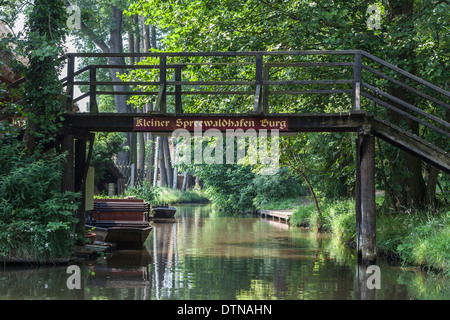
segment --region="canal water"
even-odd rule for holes
[[[80,264],[81,278],[80,289],[68,289],[71,273],[67,273],[67,267],[3,267],[0,272],[0,300],[17,299],[89,299],[113,300],[117,299],[154,300],[180,299],[187,300],[231,300],[240,299],[264,300],[277,299],[281,300],[316,299],[332,300],[337,299],[353,300],[367,297],[379,299],[450,299],[450,281],[413,269],[405,269],[390,266],[378,260],[380,289],[372,289],[367,295],[361,294],[361,288],[367,285],[359,280],[356,258],[349,249],[340,245],[329,236],[294,227],[290,227],[285,224],[252,216],[228,216],[208,205],[182,205],[177,207],[176,222],[154,223],[154,228],[143,250],[120,250],[111,256]]]

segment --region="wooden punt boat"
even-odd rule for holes
[[[115,243],[118,249],[131,248],[141,248],[153,228],[149,223],[149,210],[150,206],[142,200],[134,199],[131,201],[122,199],[113,201],[108,200],[104,201],[94,201],[94,208],[87,217],[86,228],[90,229],[94,227],[94,232],[98,236],[95,238],[99,241]]]
[[[153,214],[154,212],[153,218],[156,219],[173,219],[175,215],[176,211],[176,208],[162,205],[162,206],[153,207]]]
[[[134,223],[124,223],[125,221],[120,222],[100,223],[86,225],[87,228],[95,228],[94,231],[96,234],[96,240],[104,242],[115,243],[118,249],[133,248],[141,248],[144,244],[152,229],[152,227],[148,223],[139,225]]]

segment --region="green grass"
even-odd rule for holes
[[[450,210],[443,210],[433,214],[425,210],[408,210],[391,214],[377,213],[377,252],[381,255],[397,261],[406,266],[417,266],[440,271],[450,277]],[[343,243],[355,243],[355,204],[353,198],[333,201],[325,201],[321,203],[322,218],[320,229],[331,233]],[[296,208],[290,221],[292,225],[314,228],[318,228],[319,219],[316,207],[312,204]]]
[[[403,265],[412,265],[441,270],[450,277],[450,211],[444,211],[433,214],[426,212],[414,210],[415,211],[408,211],[393,215],[391,214],[377,215],[377,248],[382,254],[389,255],[393,255],[399,259]]]
[[[286,198],[273,199],[267,200],[262,203],[256,203],[254,200],[254,205],[258,208],[265,210],[275,210],[294,209],[304,204],[306,198],[302,197],[284,197]]]
[[[300,226],[313,228],[332,233],[341,240],[346,243],[353,241],[355,233],[355,209],[354,200],[350,199],[343,199],[345,200],[330,201],[326,200],[321,202],[320,206],[321,212],[321,218],[314,204],[299,207],[295,209],[291,218],[291,224]]]
[[[184,192],[178,189],[174,190],[169,188],[158,188],[159,193],[156,198],[156,202],[161,203],[199,203],[210,202],[206,194],[203,190],[199,190],[195,189],[187,190]]]
[[[203,190],[191,189],[184,192],[178,189],[174,190],[174,189],[162,187],[158,187],[154,193],[156,194],[155,199],[151,202],[155,204],[162,203],[174,204],[177,203],[199,203],[210,202],[206,194]],[[103,199],[120,199],[126,196],[135,196],[139,198],[142,198],[141,194],[134,192],[130,192],[126,191],[125,195],[115,195],[110,197],[103,195],[94,196],[94,198]]]

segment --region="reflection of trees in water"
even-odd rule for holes
[[[292,228],[280,228],[260,220],[225,217],[213,213],[209,215],[210,206],[187,207],[178,210],[176,223],[156,223],[144,250],[121,250],[106,259],[101,259],[88,265],[81,265],[82,277],[82,290],[68,290],[66,286],[67,275],[66,267],[0,270],[0,299],[185,299],[189,300],[212,299],[232,300],[237,298],[248,299],[358,299],[373,297],[374,292],[363,292],[368,277],[363,269],[357,269],[354,258],[335,251],[334,245],[325,237]],[[448,292],[448,285],[418,273],[406,272],[382,266],[381,271],[382,290],[376,292],[377,299],[445,298],[441,292]],[[428,295],[434,290],[434,295]]]
[[[66,272],[68,266],[62,266],[54,267],[46,266],[38,267],[40,266],[9,267],[5,268],[0,263],[0,300],[7,300],[11,299],[18,300],[28,300],[39,299],[37,300],[49,299],[53,300],[60,299],[75,299],[80,300],[85,298],[84,290],[68,290],[66,284],[67,279],[69,275]]]
[[[177,223],[164,223],[155,223],[153,231],[153,241],[154,263],[153,268],[154,272],[153,276],[155,280],[155,290],[156,298],[159,299],[166,293],[160,291],[168,291],[165,289],[172,289],[177,286],[174,274],[176,274],[177,263],[176,244],[177,244],[176,237],[176,229]]]
[[[150,298],[152,285],[150,276],[148,266],[152,264],[152,258],[147,248],[140,250],[118,250],[113,255],[109,256],[101,263],[96,263],[89,266],[88,279],[89,293],[94,298],[100,298],[105,296],[109,298],[131,300],[145,300]]]

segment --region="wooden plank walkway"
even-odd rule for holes
[[[290,221],[289,220],[289,219],[293,213],[291,210],[261,210],[261,217],[265,218],[278,219],[278,221],[284,220],[286,222]]]

